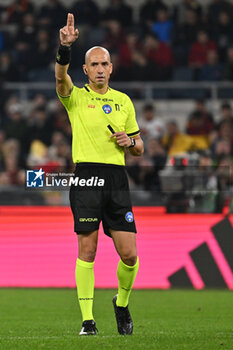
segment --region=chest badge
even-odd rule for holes
[[[112,111],[112,109],[110,105],[106,104],[102,107],[102,108],[105,113],[106,114],[110,114]]]

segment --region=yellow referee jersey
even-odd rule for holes
[[[68,113],[72,128],[72,133],[73,137],[72,144],[72,155],[74,163],[87,162],[101,163],[121,165],[125,165],[124,148],[117,145],[115,138],[110,138],[111,133],[107,127],[110,123],[115,132],[124,131],[131,137],[140,133],[139,128],[136,120],[134,107],[132,102],[127,95],[111,88],[104,94],[95,93],[87,84],[82,89],[74,86],[70,95],[65,97],[58,94],[60,100],[66,109]]]

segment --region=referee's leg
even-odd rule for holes
[[[118,289],[118,293],[116,303],[116,305],[120,307],[124,307],[128,306],[129,301],[129,297],[137,274],[139,266],[139,262],[137,254],[136,240],[136,236],[134,232],[117,231],[110,229],[110,232],[116,249],[121,259],[120,259],[117,270],[118,282],[119,282]]]
[[[94,230],[96,231],[88,232],[78,233],[78,237],[79,249],[78,258],[76,264],[76,269],[75,273],[77,286],[77,291],[79,303],[82,315],[83,322],[89,320],[94,320],[93,313],[93,308],[94,286],[94,263],[96,252],[98,237],[98,230]]]

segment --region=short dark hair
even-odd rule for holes
[[[149,30],[146,34],[146,37],[150,37],[157,41],[159,40],[159,38],[157,34],[157,33],[150,31]]]
[[[191,114],[190,118],[193,119],[202,119],[203,115],[202,114],[200,111],[195,111]]]
[[[148,103],[149,104],[145,104],[143,108],[143,111],[155,111],[155,109],[153,105]]]
[[[205,99],[203,98],[199,98],[194,101],[197,103],[199,103],[204,105],[205,103]]]
[[[230,103],[228,102],[223,102],[221,105],[221,110],[226,109],[230,109],[231,111],[232,108]]]

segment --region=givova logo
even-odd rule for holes
[[[97,222],[98,220],[98,218],[92,218],[88,217],[90,218],[79,218],[79,221],[82,222]]]
[[[26,173],[26,187],[43,187],[44,185],[44,172],[41,167],[40,170],[27,170]]]

